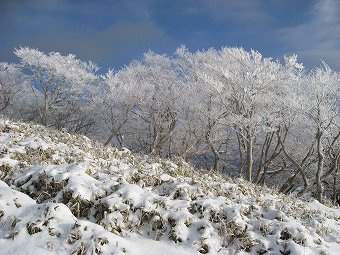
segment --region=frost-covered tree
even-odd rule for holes
[[[104,89],[100,96],[96,98],[96,103],[101,106],[102,121],[105,125],[108,134],[105,144],[108,144],[114,137],[120,146],[124,145],[141,152],[167,156],[171,153],[171,144],[178,118],[179,104],[179,99],[181,98],[179,81],[172,60],[164,55],[158,55],[148,51],[142,60],[133,62],[117,72],[109,71],[103,78],[103,85]]]
[[[200,117],[205,125],[205,141],[210,149],[214,156],[214,168],[219,169],[221,162],[221,146],[225,145],[230,149],[238,146],[240,174],[243,174],[245,166],[245,177],[251,181],[253,176],[254,155],[261,159],[257,161],[259,177],[263,175],[264,169],[278,154],[279,149],[278,142],[273,140],[276,131],[282,123],[282,109],[287,93],[286,89],[291,79],[290,75],[293,69],[301,68],[293,58],[289,59],[291,63],[283,65],[269,58],[263,58],[260,53],[254,51],[248,52],[239,48],[224,48],[219,51],[213,49],[191,53],[182,47],[176,51],[187,66],[192,80],[191,84],[196,90],[196,97],[201,97],[200,102],[197,106]],[[269,153],[270,146],[275,142],[274,151]]]
[[[315,180],[318,201],[321,201],[324,191],[322,181],[325,177],[325,161],[326,157],[325,153],[328,149],[329,154],[335,161],[329,163],[331,171],[328,171],[327,175],[333,174],[339,162],[339,154],[340,148],[337,142],[339,138],[340,126],[339,127],[340,120],[339,116],[340,110],[339,106],[340,90],[340,78],[339,73],[333,71],[330,67],[324,64],[320,67],[314,69],[306,80],[304,88],[306,92],[306,99],[303,105],[303,112],[310,120],[314,129],[317,157],[317,166]]]
[[[133,123],[132,117],[133,111],[141,101],[136,90],[138,83],[138,78],[135,76],[140,72],[139,69],[143,69],[143,66],[135,62],[116,72],[113,70],[109,70],[106,74],[102,76],[102,81],[97,88],[92,101],[94,111],[96,112],[96,121],[100,130],[99,134],[105,145],[112,143],[118,147],[126,146],[124,141],[128,134],[126,126],[131,122]]]
[[[332,175],[335,177],[337,171],[339,159],[339,74],[331,70],[327,65],[323,64],[323,66],[314,69],[309,74],[305,74],[299,78],[299,81],[292,79],[292,83],[288,90],[290,93],[291,100],[287,102],[286,114],[293,116],[289,121],[285,120],[285,129],[289,128],[286,141],[282,141],[282,136],[278,133],[278,138],[282,147],[285,157],[288,161],[286,167],[294,170],[281,187],[281,191],[285,192],[289,192],[297,188],[304,192],[316,189],[317,198],[321,200],[324,189],[323,182],[329,180]],[[336,180],[332,186],[335,186]],[[299,188],[303,185],[302,189]]]
[[[255,166],[256,165],[254,181],[260,184],[266,183],[266,180],[274,180],[281,177],[275,175],[280,175],[286,171],[286,162],[282,160],[284,152],[281,144],[286,140],[288,132],[290,131],[290,126],[296,115],[296,103],[298,101],[298,95],[292,93],[292,88],[300,86],[302,80],[304,69],[303,64],[297,62],[297,58],[296,54],[291,56],[285,56],[283,65],[276,61],[275,64],[278,68],[276,72],[270,74],[272,86],[268,93],[268,98],[262,101],[268,101],[263,107],[265,118],[263,123],[262,121],[262,127],[256,141],[257,152],[254,157],[256,160]],[[265,90],[263,96],[266,97]],[[260,97],[260,103],[262,100]]]
[[[26,69],[31,70],[33,79],[32,86],[35,96],[35,109],[37,113],[39,122],[44,125],[50,126],[54,126],[58,128],[68,128],[74,131],[84,128],[90,123],[84,120],[84,114],[79,114],[81,109],[80,104],[89,100],[89,87],[92,82],[96,80],[95,72],[98,70],[97,66],[91,62],[84,62],[75,58],[75,56],[71,54],[64,56],[57,52],[52,52],[47,54],[36,49],[32,49],[27,47],[16,49],[14,53],[20,58],[22,66]]]
[[[28,87],[29,77],[23,73],[18,65],[2,62],[0,62],[0,112],[3,112],[6,108],[15,103],[15,97],[19,95],[23,96],[25,94],[21,93]]]
[[[290,92],[286,90],[291,84],[291,72],[303,67],[296,62],[293,57],[283,65],[269,58],[265,58],[258,52],[253,50],[249,52],[238,48],[225,48],[221,50],[221,57],[225,66],[221,79],[220,85],[223,92],[223,103],[231,109],[231,113],[227,116],[226,121],[233,128],[236,133],[240,155],[241,172],[243,171],[242,167],[245,166],[245,176],[247,180],[251,181],[253,177],[254,167],[255,160],[258,167],[257,173],[265,172],[265,169],[280,152],[278,145],[278,141],[274,140],[274,135],[280,128],[283,123],[283,110],[287,101],[286,99]]]
[[[200,51],[193,53],[190,52],[183,46],[177,49],[176,53],[179,58],[179,64],[183,70],[183,75],[185,76],[187,85],[187,106],[190,114],[187,119],[187,123],[188,127],[192,127],[189,132],[193,133],[196,141],[196,152],[203,156],[200,160],[204,160],[204,155],[207,159],[211,158],[207,155],[207,151],[213,155],[213,168],[216,170],[220,170],[221,166],[222,154],[221,150],[225,143],[225,129],[221,126],[221,122],[226,114],[226,110],[221,101],[221,91],[217,88],[211,85],[216,80],[216,71],[212,67],[217,61],[216,57],[217,53],[215,50],[211,49],[207,51]]]
[[[134,110],[135,116],[139,119],[140,123],[139,127],[143,127],[145,132],[140,139],[140,143],[143,144],[147,151],[157,155],[171,156],[172,152],[172,141],[179,117],[182,86],[171,59],[164,55],[155,54],[149,51],[144,57],[142,64],[144,65],[145,69],[140,75],[139,88],[141,101],[139,107]],[[140,133],[137,129],[135,133]]]

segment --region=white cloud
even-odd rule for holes
[[[302,61],[306,62],[307,66],[312,66],[319,65],[322,59],[335,69],[340,70],[340,1],[334,0],[318,0],[312,6],[309,11],[309,20],[297,26],[283,28],[278,31],[279,37],[291,50],[292,52],[297,53]]]

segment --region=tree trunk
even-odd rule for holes
[[[239,175],[242,179],[243,176],[244,168],[244,164],[243,147],[244,147],[242,141],[241,142],[242,138],[242,136],[238,133],[240,132],[236,132],[238,142],[239,152],[239,156],[240,160],[239,162],[240,166],[239,171]]]
[[[302,162],[301,165],[288,154],[285,147],[283,141],[281,140],[281,136],[278,132],[277,135],[280,144],[281,144],[283,152],[286,156],[297,168],[299,173],[300,173],[304,183],[304,192],[309,186],[308,180],[307,178],[304,169],[303,164],[304,166],[304,161],[308,158],[312,150],[312,146],[306,156]]]
[[[48,94],[48,90],[46,89],[44,89],[44,107],[42,115],[42,124],[45,126],[47,126],[47,117],[49,109]]]
[[[259,160],[258,166],[254,182],[260,184],[260,182],[264,182],[266,173],[268,169],[268,166],[271,160],[269,159],[268,161],[268,155],[270,147],[272,143],[272,139],[274,135],[274,131],[270,133],[266,134],[265,140],[262,146],[261,153]]]
[[[0,112],[4,111],[9,105],[11,100],[9,96],[6,96],[4,93],[3,96],[3,100],[2,100],[3,102],[1,106],[0,107]]]
[[[251,182],[252,180],[253,161],[253,138],[251,129],[249,129],[247,133],[247,161],[246,176],[246,180]]]
[[[337,192],[338,193],[336,188],[337,180],[337,172],[338,171],[334,172],[333,179],[333,191],[332,189],[333,193],[333,203],[335,204],[337,201],[337,194],[338,196]],[[339,204],[340,206],[340,203]]]
[[[317,142],[318,160],[318,166],[316,176],[316,182],[317,194],[317,198],[319,202],[322,202],[323,191],[323,187],[321,179],[322,173],[323,175],[324,157],[322,141],[322,137],[323,133],[320,127],[318,127],[316,138],[317,138]]]
[[[110,135],[104,144],[104,146],[107,146],[116,135],[113,131],[112,131]]]
[[[211,140],[210,136],[211,132],[211,127],[209,127],[206,133],[206,141],[211,150],[214,155],[214,165],[213,167],[216,171],[220,169],[220,155],[218,151],[215,147],[212,141]]]

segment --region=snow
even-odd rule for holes
[[[140,157],[127,150],[119,151],[113,148],[105,148],[83,136],[75,136],[34,125],[3,120],[0,124],[7,127],[0,134],[0,254],[125,254],[129,255],[154,254],[286,254],[296,255],[301,254],[340,254],[340,209],[335,207],[330,208],[314,200],[304,201],[292,195],[287,196],[270,189],[256,186],[241,179],[231,180],[214,173],[198,172],[183,162],[173,162],[148,156]]]
[[[115,254],[128,254],[132,255],[153,254],[194,254],[198,253],[187,247],[178,247],[169,242],[160,242],[140,237],[123,238],[106,231],[100,226],[87,221],[78,221],[65,205],[57,203],[38,204],[32,199],[23,193],[15,191],[7,186],[3,181],[0,181],[0,207],[2,213],[0,239],[1,254],[47,254],[48,251],[58,254],[70,254],[73,249],[77,249],[76,244],[81,240],[84,242],[90,242],[100,237],[108,239],[108,244],[99,246],[103,253],[108,252]],[[81,229],[81,239],[76,241],[73,246],[68,246],[66,241],[78,231],[74,231],[75,225],[77,230]],[[38,222],[37,226],[43,229],[39,232],[30,234],[26,231],[27,225],[33,222]],[[18,221],[13,229],[13,222],[15,218]],[[21,206],[16,206],[15,202]],[[11,235],[16,232],[15,236]],[[45,226],[45,221],[48,221]]]

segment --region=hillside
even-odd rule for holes
[[[128,150],[119,151],[115,148],[105,147],[85,137],[51,130],[41,126],[0,119],[0,254],[126,254],[130,255],[145,254],[287,254],[340,254],[340,208],[329,208],[314,200],[303,201],[293,196],[287,196],[265,187],[256,186],[241,179],[231,180],[212,172],[196,171],[187,164],[179,160],[174,162],[151,157],[134,155]]]

